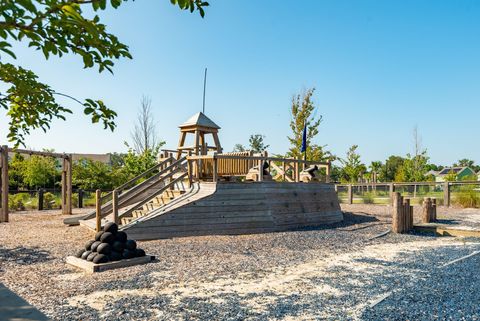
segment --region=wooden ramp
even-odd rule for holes
[[[217,182],[219,183],[200,183],[198,190],[167,209],[159,210],[126,225],[122,228],[134,239],[143,240],[189,236],[222,234],[229,235],[283,231],[306,227],[311,227],[343,221],[343,217],[333,185],[320,183],[295,183],[261,182],[237,183]]]

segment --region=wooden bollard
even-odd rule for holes
[[[422,210],[422,223],[430,223],[431,221],[432,216],[431,213],[432,203],[431,198],[424,198],[424,200]]]
[[[101,231],[101,191],[102,190],[98,189],[96,191],[96,230],[97,232]]]
[[[392,226],[392,232],[397,233],[401,233],[401,222],[400,224],[401,215],[400,213],[402,205],[401,204],[401,197],[400,193],[394,191],[393,196],[393,205]]]
[[[435,198],[433,198],[432,200],[431,198],[432,206],[432,222],[435,222],[437,219],[437,203]]]

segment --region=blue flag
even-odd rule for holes
[[[301,152],[306,152],[307,148],[307,125],[306,122],[303,130],[302,144],[301,147]]]

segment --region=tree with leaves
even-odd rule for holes
[[[245,152],[246,150],[246,149],[243,145],[238,143],[239,144],[235,144],[233,148],[232,152]]]
[[[46,60],[53,56],[61,57],[67,54],[72,54],[81,57],[85,68],[98,67],[99,72],[108,71],[113,72],[114,61],[123,58],[132,58],[127,45],[123,43],[114,35],[108,32],[107,26],[101,22],[98,12],[103,11],[109,7],[117,9],[125,0],[18,0],[16,1],[0,1],[0,73],[0,108],[6,109],[9,120],[7,139],[17,145],[25,145],[25,137],[31,130],[39,128],[46,131],[54,118],[63,120],[72,110],[59,104],[56,99],[58,95],[68,97],[83,105],[84,113],[90,116],[93,123],[102,123],[105,129],[115,129],[116,112],[106,106],[102,100],[86,98],[81,100],[59,92],[39,80],[34,72],[21,66],[6,62],[6,55],[14,62],[16,58],[12,43],[21,42],[36,50],[42,51]],[[172,4],[177,5],[180,9],[193,11],[197,9],[202,17],[204,16],[204,7],[209,4],[200,0],[170,0]]]
[[[265,151],[269,146],[264,143],[264,140],[265,136],[260,134],[255,134],[250,136],[249,141],[250,150],[254,152],[255,153],[260,153]]]
[[[135,125],[134,130],[131,135],[133,143],[133,147],[137,154],[141,154],[145,153],[150,150],[155,150],[164,145],[166,143],[163,141],[159,141],[157,135],[157,129],[152,111],[151,104],[151,100],[148,96],[143,96],[141,102],[141,106],[138,113],[137,120]]]
[[[291,113],[290,128],[292,132],[292,135],[287,137],[291,145],[291,146],[287,154],[288,157],[303,158],[303,154],[301,150],[304,128],[306,125],[307,129],[307,133],[306,137],[307,147],[306,153],[308,161],[319,161],[332,160],[333,156],[329,152],[324,150],[325,146],[321,146],[312,142],[318,133],[318,129],[322,121],[322,116],[315,117],[314,113],[316,109],[313,99],[315,88],[312,88],[305,91],[304,93],[295,95],[292,98],[290,112]]]
[[[358,182],[359,180],[367,170],[366,166],[361,162],[361,156],[357,151],[358,145],[353,145],[348,149],[345,159],[339,159],[343,166],[342,170],[341,179],[344,181],[352,183]]]
[[[30,188],[47,187],[55,187],[55,183],[60,181],[58,166],[59,166],[58,160],[52,157],[49,157],[33,155],[25,159],[23,163],[23,170],[22,175],[24,184]]]

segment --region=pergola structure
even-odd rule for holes
[[[47,157],[62,158],[61,190],[61,198],[62,214],[72,214],[72,154],[64,154],[48,152],[43,152],[20,149],[14,149],[10,148],[6,145],[0,147],[0,194],[1,199],[0,204],[0,222],[8,222],[9,220],[8,200],[9,190],[8,163],[8,156],[9,152],[22,154],[43,156]]]
[[[189,151],[195,155],[207,155],[209,150],[213,150],[218,153],[222,153],[222,150],[218,136],[218,130],[221,128],[211,120],[203,113],[199,112],[186,121],[186,122],[179,126],[181,132],[178,146],[177,159],[179,159],[182,153]],[[184,146],[187,134],[195,134],[194,146]],[[208,146],[206,142],[205,136],[210,134],[213,136],[214,146]]]

